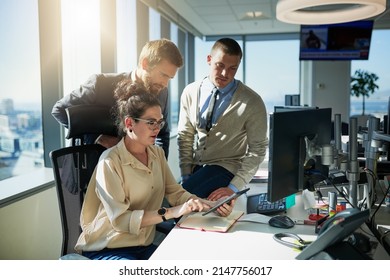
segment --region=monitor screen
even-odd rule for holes
[[[268,200],[272,202],[289,196],[309,187],[313,181],[313,177],[320,177],[322,181],[328,177],[328,166],[322,165],[320,156],[307,156],[307,147],[311,144],[317,147],[322,147],[322,145],[329,145],[331,141],[331,108],[323,109],[287,110],[277,111],[270,115],[269,150],[268,175]]]
[[[302,25],[300,32],[300,47],[299,60],[368,60],[373,26],[373,21],[357,21],[345,23],[322,25]]]

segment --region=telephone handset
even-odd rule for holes
[[[319,232],[316,240],[304,249],[302,251],[295,259],[309,259],[332,245],[342,241],[350,235],[359,227],[369,218],[369,209],[361,211],[355,208],[351,208],[343,211],[339,212],[332,217],[325,221]]]
[[[320,235],[324,233],[327,229],[333,225],[335,225],[343,221],[350,216],[355,213],[357,213],[361,211],[355,208],[351,208],[337,213],[333,216],[324,221],[318,233],[318,235]]]

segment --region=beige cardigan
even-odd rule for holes
[[[252,178],[265,156],[268,144],[267,131],[267,115],[264,103],[261,97],[251,89],[239,81],[237,89],[233,96],[231,103],[225,111],[219,118],[216,123],[208,133],[197,125],[199,114],[199,98],[198,94],[201,81],[196,81],[185,88],[182,95],[178,128],[178,135],[179,155],[181,174],[186,175],[191,174],[194,165],[201,165],[205,164],[222,166],[235,175],[231,183],[239,189],[242,189]]]

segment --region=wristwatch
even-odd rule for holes
[[[164,207],[161,208],[157,211],[158,213],[161,217],[164,222],[168,220],[165,218],[165,215],[167,211],[168,210]]]

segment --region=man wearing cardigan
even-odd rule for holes
[[[258,94],[238,80],[234,78],[242,58],[242,50],[238,43],[230,38],[222,38],[215,43],[211,50],[211,54],[207,56],[207,61],[210,67],[210,74],[203,79],[190,84],[185,88],[182,95],[178,128],[178,140],[180,167],[183,187],[190,192],[200,197],[216,200],[242,189],[249,183],[265,156],[268,143],[267,134],[267,114],[263,100]],[[212,94],[216,89],[218,93],[213,110],[208,109]],[[208,111],[212,111],[211,122],[211,128],[207,127]]]

